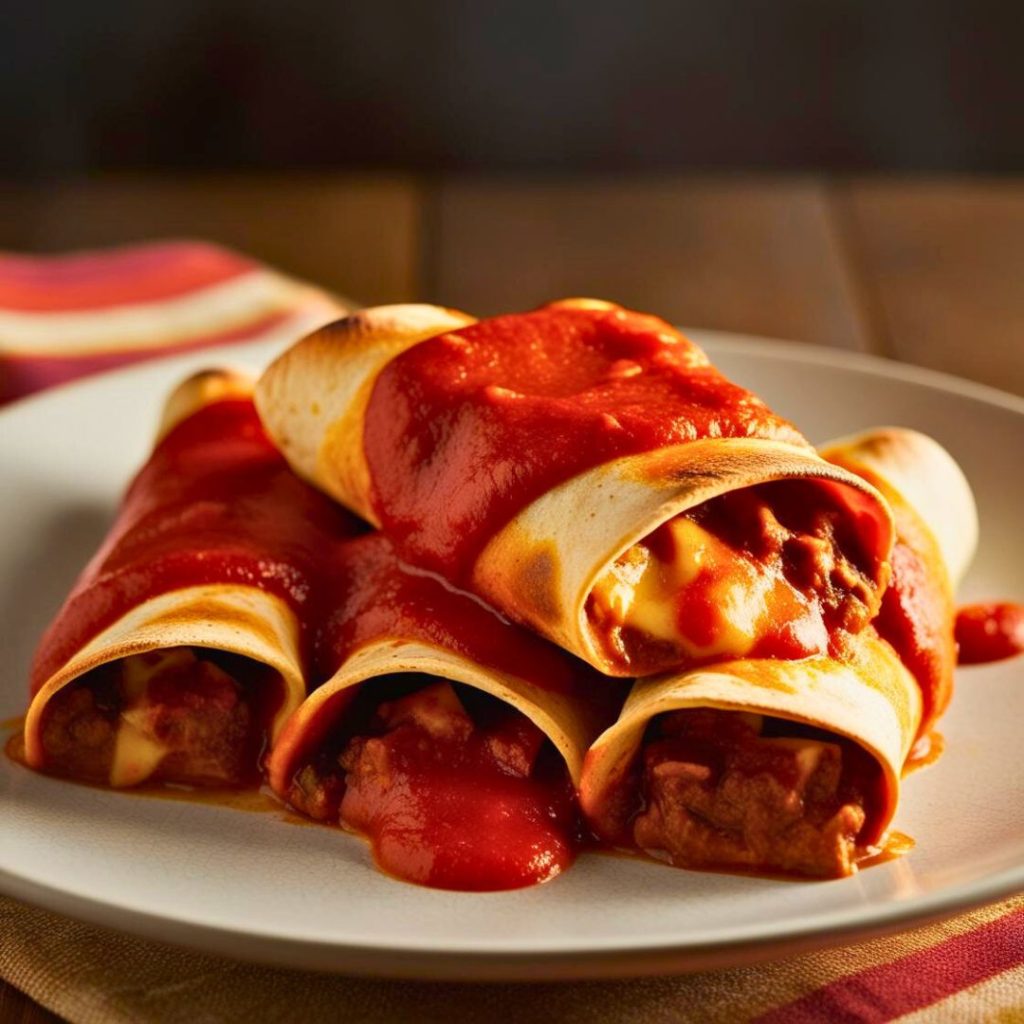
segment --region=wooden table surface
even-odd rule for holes
[[[610,298],[688,326],[748,332],[877,353],[973,378],[1018,393],[1024,392],[1024,179],[933,178],[691,177],[538,180],[337,175],[315,177],[109,178],[42,187],[0,186],[0,249],[52,251],[168,236],[199,236],[223,242],[368,304],[419,298],[464,308],[479,315],[529,307],[555,297],[583,294]]]
[[[0,185],[0,249],[52,252],[163,237],[204,237],[235,247],[367,304],[422,299],[467,309],[478,315],[529,307],[563,295],[607,297],[684,325],[760,334],[890,356],[1024,394],[1024,180],[967,178],[667,177],[544,180],[327,175],[314,177],[117,177],[47,186]],[[57,1019],[10,987],[0,984],[0,1020],[33,1023]]]

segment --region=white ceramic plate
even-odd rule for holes
[[[332,829],[290,826],[275,815],[103,792],[42,777],[0,758],[0,883],[5,891],[53,910],[154,938],[278,964],[396,976],[541,978],[650,973],[730,964],[903,928],[1024,889],[1024,660],[961,671],[957,696],[942,726],[948,751],[938,764],[909,778],[896,826],[918,840],[911,854],[841,881],[798,883],[686,872],[612,856],[585,856],[564,876],[534,890],[482,895],[432,891],[392,881],[372,869],[364,843]],[[25,707],[27,666],[37,637],[103,535],[124,484],[146,454],[164,394],[187,371],[223,360],[261,365],[271,353],[263,346],[178,358],[129,369],[60,389],[0,414],[0,615],[4,649],[0,669],[0,717],[16,716]],[[698,334],[725,372],[757,390],[815,440],[886,422],[924,429],[950,448],[975,488],[981,515],[981,547],[962,594],[967,599],[1020,596],[1024,563],[1024,401],[945,376],[848,354],[762,340]]]

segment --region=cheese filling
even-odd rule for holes
[[[757,494],[772,484],[721,497],[674,518],[620,556],[598,580],[588,600],[588,614],[593,631],[611,659],[638,675],[721,659],[748,657],[796,658],[834,651],[840,632],[859,632],[877,610],[880,592],[857,563],[857,545],[841,533],[834,509],[809,503],[814,493],[804,488],[802,504],[775,508],[778,493]]]
[[[263,717],[252,703],[250,689],[234,678],[246,674],[246,660],[240,658],[208,652],[179,647],[131,656],[98,668],[53,696],[41,725],[46,770],[119,789],[153,781],[202,786],[239,785],[255,777],[263,732]]]

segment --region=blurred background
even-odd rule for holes
[[[555,0],[260,4],[235,0],[148,0],[144,3],[67,0],[7,7],[0,63],[0,249],[41,253],[166,237],[202,237],[229,245],[368,304],[421,297],[486,313],[532,305],[563,294],[600,294],[689,325],[766,334],[896,356],[1024,393],[1024,35],[1019,2],[802,0],[634,2]]]

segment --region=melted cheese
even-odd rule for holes
[[[835,745],[812,739],[788,737],[777,737],[763,740],[763,743],[773,745],[793,752],[797,771],[795,789],[801,793],[806,787],[807,783],[818,767],[826,750],[836,749]]]
[[[125,787],[139,784],[151,776],[168,752],[168,747],[138,726],[137,721],[141,713],[137,710],[121,713],[109,778],[110,786]]]
[[[644,544],[635,545],[607,571],[594,588],[593,597],[603,619],[615,626],[632,628],[655,640],[673,643],[687,658],[745,657],[773,622],[791,622],[807,647],[825,648],[828,637],[819,615],[808,614],[808,599],[790,586],[778,571],[733,548],[693,521],[681,515],[664,526],[671,534],[673,555],[665,562]],[[700,625],[688,621],[679,596],[694,586],[700,588],[700,606],[705,619]]]
[[[120,691],[122,700],[114,751],[109,774],[109,784],[114,787],[125,787],[139,784],[151,776],[169,751],[168,746],[153,735],[150,725],[149,701],[149,688],[154,678],[161,672],[189,667],[198,661],[191,649],[182,647],[125,658],[121,663]]]
[[[126,705],[143,699],[154,677],[167,670],[191,667],[199,661],[190,647],[176,647],[128,657],[121,661],[121,694]]]

